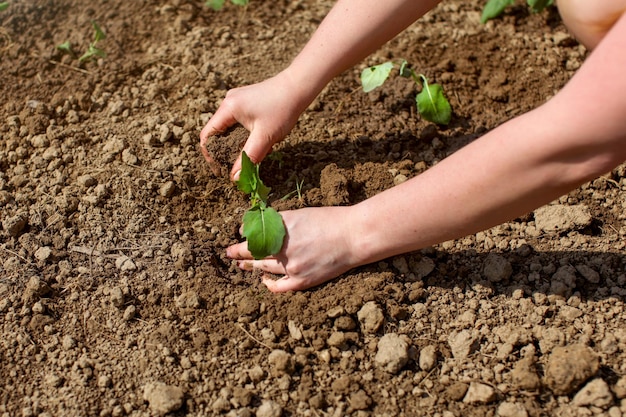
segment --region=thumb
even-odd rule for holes
[[[260,163],[270,151],[272,147],[278,140],[274,140],[271,135],[258,132],[262,129],[257,128],[252,130],[243,148],[246,153],[252,162],[256,164]],[[231,177],[234,181],[238,180],[238,176],[241,169],[241,153],[233,165],[231,172]]]

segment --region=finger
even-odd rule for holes
[[[238,121],[228,105],[223,102],[201,131],[200,136],[201,144],[205,145],[208,138],[224,132]]]
[[[268,275],[263,275],[262,282],[271,292],[276,293],[281,293],[291,291],[303,290],[309,287],[306,282],[296,279],[290,277],[286,275],[281,278],[277,280],[273,279]]]
[[[237,262],[239,268],[247,271],[260,270],[276,275],[285,274],[285,270],[284,265],[277,260],[272,258],[268,258],[261,260],[241,260]]]
[[[238,260],[250,260],[254,259],[247,247],[247,242],[242,242],[240,243],[229,246],[226,250],[226,256],[231,259]]]
[[[261,162],[269,152],[276,141],[272,139],[271,135],[262,133],[263,128],[255,127],[252,130],[242,150],[245,151],[248,156],[253,163],[257,164]],[[231,170],[231,179],[234,181],[238,180],[238,174],[241,169],[241,155],[240,153]]]
[[[221,167],[217,161],[215,161],[208,151],[206,146],[210,138],[227,130],[231,126],[237,122],[236,118],[228,108],[223,105],[218,108],[215,114],[211,117],[200,133],[200,149],[203,156],[209,164],[211,169],[215,175],[221,175]]]

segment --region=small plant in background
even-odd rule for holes
[[[242,152],[242,166],[239,180],[236,182],[239,190],[249,195],[251,208],[243,215],[243,235],[248,243],[248,248],[255,259],[261,259],[280,252],[286,232],[281,215],[267,204],[270,188],[264,185],[259,176],[259,165],[252,162],[245,152]]]
[[[222,9],[225,3],[225,0],[208,0],[205,2],[205,6],[209,7],[214,10],[217,11]],[[249,1],[250,0],[230,0],[232,4],[240,6],[244,6],[248,5]]]
[[[482,11],[481,19],[481,23],[485,23],[489,20],[499,17],[504,11],[508,7],[514,4],[515,0],[488,0]],[[538,13],[542,11],[547,7],[553,4],[555,0],[527,0],[527,4],[534,13]]]
[[[6,10],[9,6],[9,2],[0,2],[0,12]]]
[[[409,67],[407,61],[403,60],[399,67],[399,74],[404,77],[413,79],[416,84],[422,89],[416,96],[416,100],[418,111],[423,118],[429,121],[437,124],[446,125],[450,122],[451,116],[451,107],[443,92],[441,85],[437,84],[429,84],[428,80],[423,74],[419,74]],[[369,92],[382,85],[387,79],[396,65],[392,61],[369,67],[364,69],[361,74],[361,82],[364,92]]]
[[[106,52],[97,46],[98,42],[106,39],[106,35],[95,21],[92,21],[91,23],[94,30],[94,40],[90,43],[86,52],[77,59],[81,62],[83,62],[95,59],[99,57],[104,58],[106,57]],[[67,41],[55,47],[59,50],[63,52],[68,54],[74,58],[77,56],[72,47],[70,42]]]

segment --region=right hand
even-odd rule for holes
[[[232,89],[228,91],[222,103],[203,129],[200,134],[200,147],[204,157],[209,163],[214,171],[219,171],[216,163],[206,149],[206,143],[211,137],[224,132],[237,122],[250,132],[243,149],[254,163],[259,163],[270,151],[273,145],[281,140],[289,133],[308,104],[299,104],[297,98],[298,88],[290,82],[289,78],[284,72],[262,82],[253,85]],[[232,167],[230,175],[231,180],[237,180],[241,167],[241,154]]]

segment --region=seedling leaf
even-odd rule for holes
[[[488,21],[499,16],[506,8],[514,3],[514,0],[489,0],[483,9],[480,22],[484,24]]]
[[[100,27],[95,21],[91,21],[92,25],[94,29],[94,40],[93,44],[94,44],[102,40],[106,39],[106,35],[105,34]]]
[[[242,167],[239,179],[237,182],[238,189],[246,194],[251,194],[256,190],[258,177],[257,174],[257,169],[254,163],[250,159],[245,152],[242,152]]]
[[[542,11],[547,7],[553,4],[553,0],[527,0],[528,5],[534,13],[538,13]]]
[[[269,194],[270,188],[264,185],[259,176],[259,165],[255,165],[250,159],[245,152],[242,152],[242,167],[239,180],[237,182],[238,189],[243,192],[250,195],[252,205],[254,206],[259,201],[265,202]]]
[[[422,90],[416,97],[418,112],[427,120],[438,124],[447,125],[451,119],[451,107],[448,101],[445,97],[441,85],[437,84],[429,84],[426,78],[422,75],[419,76],[422,78]]]
[[[74,55],[74,53],[72,49],[70,41],[67,41],[63,43],[56,46],[57,49],[65,53],[72,55]]]
[[[285,234],[285,230],[281,215],[277,211],[270,207],[263,207],[262,205],[253,207],[244,214],[243,221],[243,236],[247,239],[248,245],[248,249],[255,259],[261,259],[278,253],[282,247]]]
[[[226,0],[208,0],[205,2],[205,6],[207,6],[216,11],[220,10],[223,8],[225,1]]]
[[[0,2],[0,11],[2,11],[6,10],[9,6],[9,2]]]
[[[231,0],[232,3],[239,6],[244,6],[248,5],[249,1],[250,0]]]
[[[364,69],[361,74],[361,81],[364,92],[369,92],[382,85],[389,76],[392,69],[394,65],[392,62],[388,62],[370,67]]]
[[[90,59],[94,59],[96,56],[99,57],[105,58],[106,57],[106,53],[103,49],[97,48],[94,44],[90,44],[88,49],[79,59],[80,62],[85,61]]]

